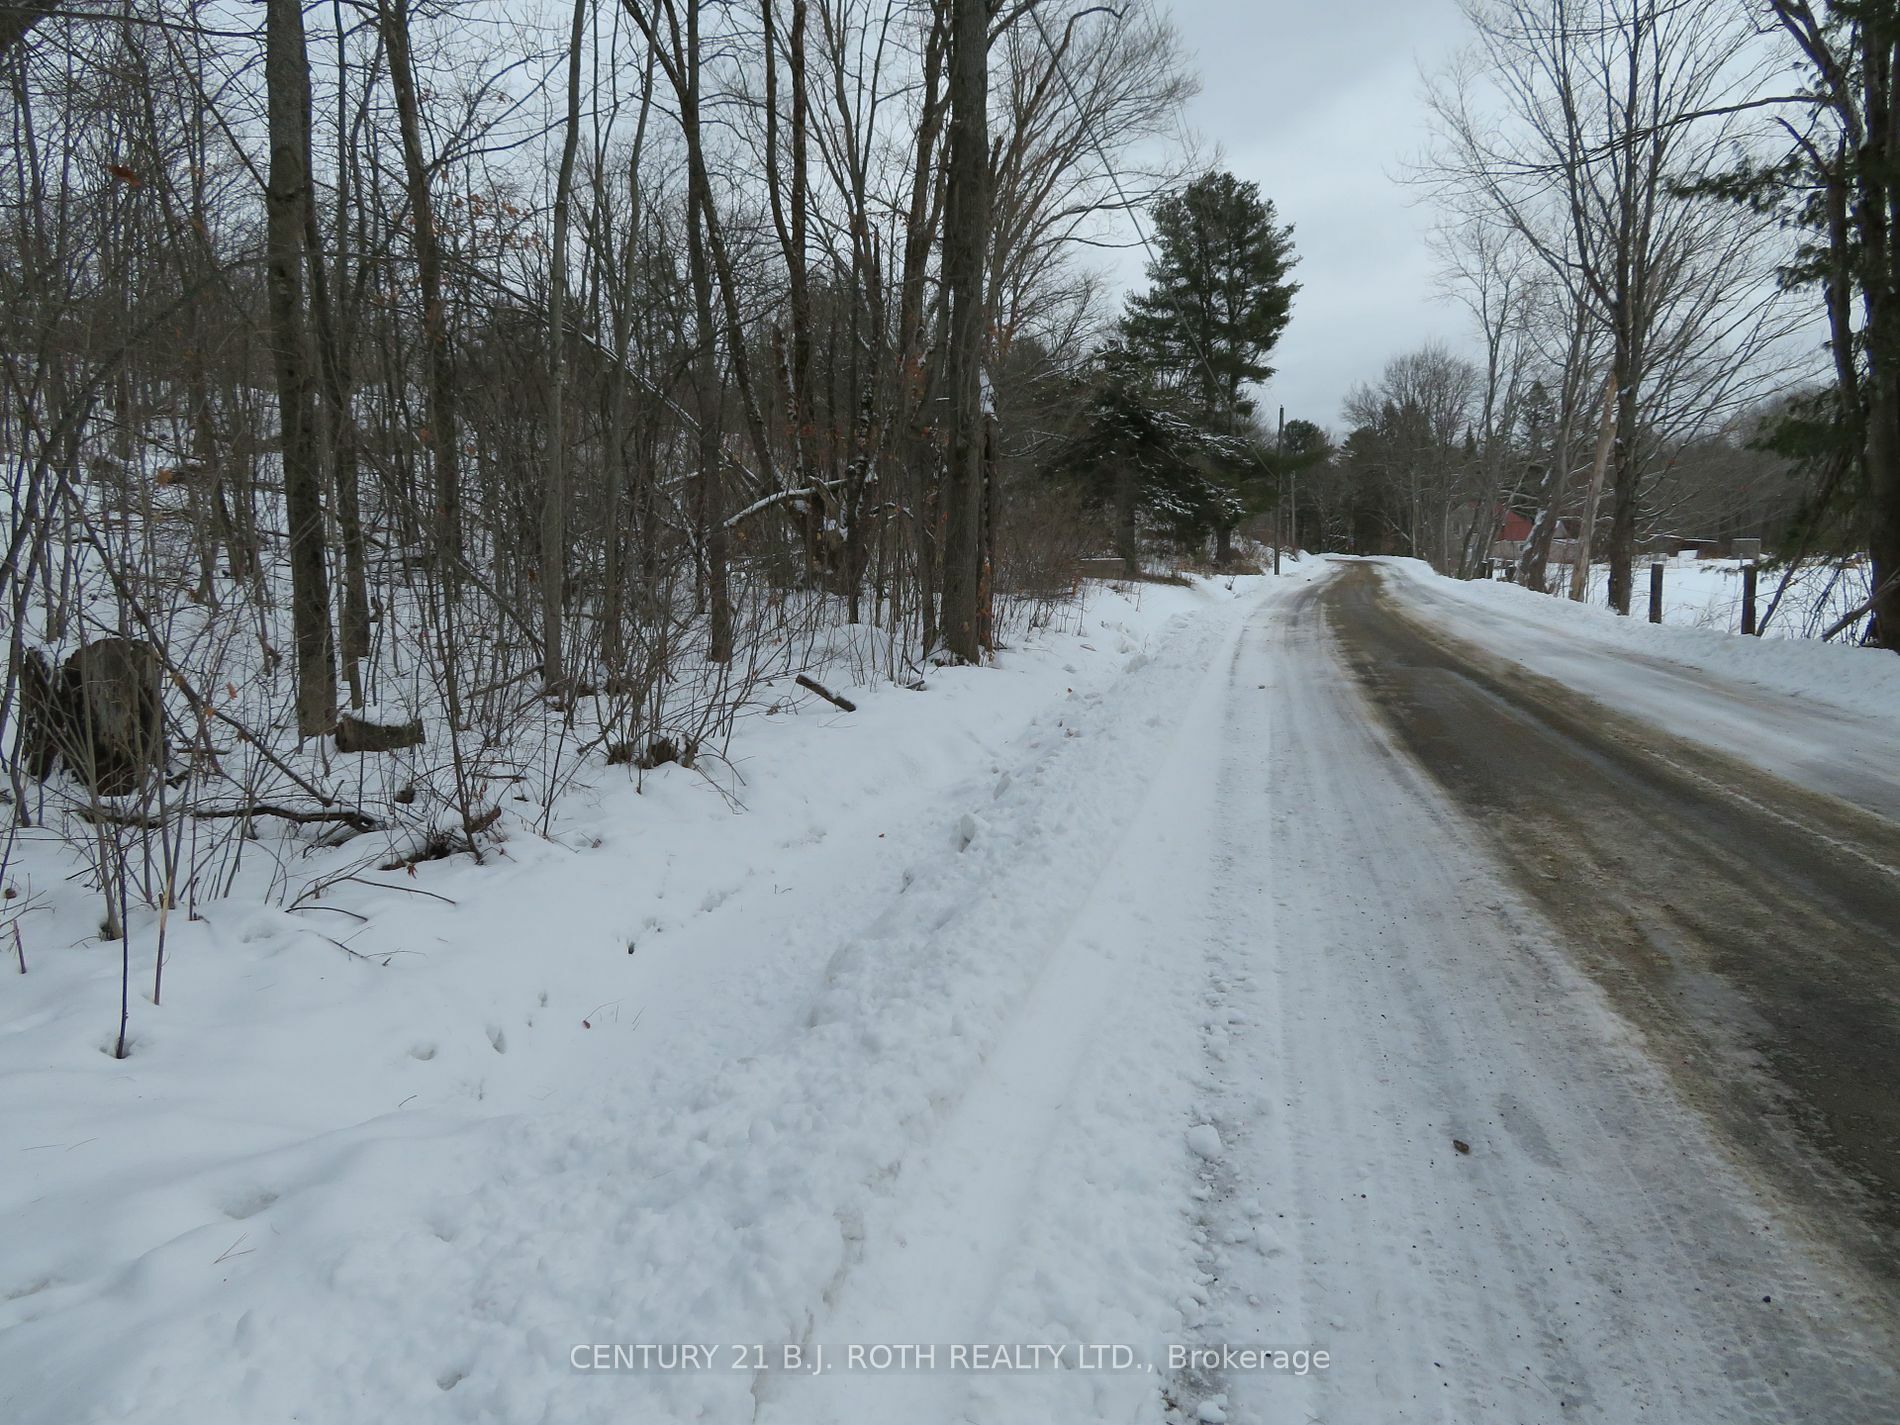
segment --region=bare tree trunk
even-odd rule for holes
[[[455,389],[450,363],[448,321],[441,280],[441,258],[430,185],[430,169],[422,144],[421,121],[410,41],[408,0],[379,0],[378,14],[395,94],[422,308],[427,418],[421,441],[431,454],[434,487],[437,554],[444,592],[452,604],[458,595],[462,554],[459,453]]]
[[[776,0],[761,0],[765,47],[764,65],[767,180],[774,226],[786,266],[788,302],[792,329],[789,351],[779,342],[780,372],[790,436],[797,459],[797,486],[815,491],[811,500],[802,507],[800,518],[808,563],[816,571],[831,572],[823,533],[829,505],[820,480],[811,371],[813,347],[808,265],[808,98],[806,48],[808,0],[791,0],[792,12],[788,41],[788,76],[790,92],[790,185],[782,178],[778,157],[778,93],[775,15]]]
[[[1870,641],[1900,652],[1900,377],[1891,369],[1879,372],[1868,384],[1872,393],[1868,404],[1867,463],[1870,481],[1871,511],[1868,539],[1871,568],[1871,587],[1877,592],[1872,602],[1873,621]]]
[[[589,0],[574,0],[571,24],[564,139],[556,190],[548,304],[548,399],[540,557],[540,588],[543,682],[549,692],[560,692],[566,681],[563,653],[563,621],[566,574],[566,520],[568,499],[565,454],[564,390],[566,371],[565,301],[568,272],[567,255],[573,175],[579,134],[582,37]]]
[[[990,216],[987,119],[989,12],[987,0],[951,0],[953,24],[949,92],[951,108],[947,203],[944,228],[942,274],[949,307],[946,354],[951,415],[951,442],[944,482],[945,533],[942,554],[941,634],[947,651],[969,663],[981,657],[983,462],[986,396],[983,369],[985,330],[985,274]]]
[[[936,643],[940,521],[938,515],[941,441],[931,416],[941,364],[927,336],[925,297],[929,253],[942,216],[943,179],[936,155],[949,99],[944,89],[947,52],[950,41],[947,5],[933,7],[933,19],[923,52],[922,97],[905,222],[904,258],[900,285],[897,347],[895,363],[900,455],[911,477],[912,517],[922,644],[927,649]]]
[[[728,578],[729,532],[725,522],[720,439],[722,392],[717,363],[717,330],[714,312],[714,286],[709,253],[712,199],[703,164],[693,163],[689,175],[689,265],[695,312],[695,384],[698,396],[698,465],[704,513],[709,630],[709,661],[729,663],[734,649]],[[685,66],[682,111],[683,123],[689,114],[696,137],[701,72],[699,42],[700,0],[687,0]]]
[[[1868,379],[1863,383],[1866,409],[1865,461],[1868,507],[1868,539],[1873,595],[1870,641],[1900,652],[1900,242],[1896,242],[1896,226],[1900,224],[1900,183],[1893,175],[1900,134],[1900,106],[1895,103],[1894,84],[1900,69],[1900,38],[1894,37],[1891,20],[1864,19],[1860,73],[1865,118],[1857,161],[1860,188],[1854,210],[1861,269],[1867,273],[1862,337],[1868,356]]]
[[[352,406],[354,384],[353,325],[346,331],[345,313],[355,305],[346,294],[350,260],[351,160],[349,155],[346,76],[347,58],[339,8],[337,12],[337,108],[336,251],[333,279],[327,279],[313,202],[306,218],[311,258],[312,294],[331,447],[331,473],[337,529],[342,548],[343,590],[340,626],[341,653],[353,709],[365,706],[361,663],[370,655],[370,624],[365,545],[361,514],[359,433]]]
[[[623,671],[626,572],[625,545],[620,524],[626,492],[629,437],[627,428],[628,366],[633,359],[631,334],[633,317],[633,277],[642,213],[640,170],[653,94],[654,54],[649,47],[643,76],[640,107],[627,170],[629,206],[626,238],[621,247],[619,290],[613,301],[614,360],[610,370],[606,450],[608,477],[605,529],[605,595],[601,652],[611,678]],[[642,530],[650,529],[643,507],[651,497],[651,476],[641,483]],[[610,260],[604,247],[600,261]]]
[[[1609,603],[1619,614],[1629,616],[1634,586],[1634,557],[1641,465],[1638,447],[1638,392],[1627,371],[1617,388],[1613,458],[1615,470],[1610,538]]]
[[[309,176],[310,94],[306,45],[299,0],[270,0],[266,16],[266,75],[270,153],[267,195],[267,280],[280,413],[297,677],[297,711],[300,736],[318,736],[335,727],[337,702],[318,462],[304,301],[305,248],[310,197]]]
[[[978,601],[978,638],[984,651],[994,651],[996,644],[994,622],[994,580],[996,560],[996,541],[999,518],[999,475],[997,470],[999,438],[996,418],[993,410],[986,413],[982,459],[983,477],[981,514],[982,520]]]

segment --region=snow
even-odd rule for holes
[[[1438,576],[1422,560],[1390,559],[1377,562],[1406,581],[1434,613],[1456,605],[1470,611],[1472,626],[1492,630],[1500,642],[1486,645],[1494,652],[1517,657],[1518,645],[1504,641],[1529,627],[1579,643],[1655,658],[1741,684],[1785,694],[1834,710],[1869,716],[1887,715],[1900,688],[1900,660],[1888,651],[1786,636],[1747,641],[1688,612],[1711,609],[1732,591],[1733,567],[1728,561],[1698,566],[1695,561],[1678,561],[1665,587],[1680,591],[1674,609],[1686,622],[1651,625],[1641,613],[1625,618],[1601,603],[1578,603],[1498,581],[1457,581]],[[1764,609],[1771,586],[1764,579],[1760,601]]]
[[[1196,1118],[1219,1126],[1222,1158],[1199,1164],[1198,1263],[1210,1285],[1194,1344],[1268,1343],[1286,1350],[1284,1367],[1188,1372],[1176,1399],[1219,1398],[1232,1421],[1861,1421],[1883,1416],[1896,1384],[1879,1345],[1828,1318],[1832,1276],[1726,1153],[1545,921],[1518,900],[1433,784],[1389,742],[1330,643],[1324,612],[1310,599],[1264,614],[1236,650],[1209,806],[1209,897],[1181,927],[1202,958]]]
[[[1791,574],[1777,568],[1763,568],[1758,575],[1758,616],[1768,619],[1764,636],[1773,639],[1814,638],[1867,599],[1870,584],[1866,561],[1847,562],[1810,561]],[[1734,633],[1741,632],[1744,561],[1683,554],[1664,561],[1663,624]],[[1608,565],[1592,564],[1586,601],[1600,606],[1608,605]],[[1635,567],[1634,605],[1638,617],[1647,618],[1650,564],[1640,560]],[[1785,577],[1787,586],[1779,607],[1767,618]]]
[[[436,861],[317,888],[342,865],[324,848],[253,849],[299,910],[234,899],[169,919],[163,1007],[134,994],[130,1058],[111,1059],[119,959],[74,895],[24,922],[29,973],[7,978],[0,1063],[11,1089],[0,1156],[27,1169],[0,1177],[0,1416],[19,1422],[396,1418],[729,1419],[802,1382],[740,1371],[631,1373],[605,1387],[567,1362],[579,1343],[891,1340],[909,1302],[920,1340],[1050,1338],[1152,1341],[1177,1328],[1186,1155],[1177,1150],[1188,1090],[1177,1072],[1149,1082],[1153,1056],[1078,1074],[1060,1056],[1100,1051],[1099,1024],[1071,1018],[1079,995],[1153,1046],[1152,1007],[1180,994],[1147,871],[1164,818],[1147,803],[1186,744],[1180,727],[1258,599],[1259,579],[1093,591],[1078,628],[1002,654],[995,669],[934,669],[927,689],[852,690],[861,710],[845,717],[784,685],[813,714],[750,718],[727,770],[594,768],[537,837],[530,803],[489,866]],[[1048,1219],[1049,1274],[1008,1273],[1008,1235],[975,1256],[926,1204]],[[1103,850],[1123,842],[1118,888],[1138,898],[1146,936],[1131,944],[1097,885]],[[1127,1148],[1089,1218],[1068,1181],[1102,1140]],[[129,940],[135,983],[148,986],[158,924],[135,914]],[[916,1264],[889,1243],[907,1231],[949,1285],[919,1300]],[[22,883],[56,884],[55,847],[24,847]],[[1090,1390],[1150,1398],[1151,1388],[1101,1375]]]
[[[845,688],[860,710],[843,715],[781,681],[720,760],[642,774],[594,763],[553,810],[511,801],[499,854],[377,873],[314,841],[254,844],[244,886],[282,885],[282,905],[240,896],[170,920],[163,1006],[134,997],[132,1056],[112,1059],[120,947],[101,943],[50,842],[25,846],[28,973],[0,976],[0,1163],[0,1417],[10,1422],[505,1421],[516,1422],[1161,1421],[1851,1418],[1894,1386],[1830,1314],[1828,1276],[1733,1168],[1623,1023],[1365,717],[1311,597],[1333,566],[1309,559],[1286,575],[1092,591],[1080,619],[1003,653],[994,669],[930,669],[926,688]],[[1422,604],[1555,647],[1601,620],[1404,573]],[[1168,1347],[1270,1346],[1264,1365],[1169,1364]],[[932,1368],[852,1366],[851,1345],[938,1349]],[[146,985],[159,925],[135,915],[126,948]],[[1617,629],[1578,634],[1597,666],[1623,654]],[[1737,1321],[1761,1323],[1738,1364]]]
[[[1217,1129],[1212,1124],[1199,1124],[1189,1130],[1187,1136],[1188,1147],[1200,1158],[1209,1160],[1219,1159],[1222,1151],[1222,1141]]]
[[[410,702],[373,703],[360,709],[348,709],[348,715],[358,723],[383,728],[396,728],[406,726],[417,719],[418,714]]]

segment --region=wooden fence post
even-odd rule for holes
[[[1652,557],[1650,568],[1649,605],[1649,621],[1653,624],[1661,624],[1663,620],[1663,595],[1665,562],[1661,556]]]

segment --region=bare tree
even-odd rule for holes
[[[1404,541],[1405,552],[1444,568],[1451,562],[1452,525],[1472,453],[1467,441],[1481,384],[1478,368],[1436,343],[1389,360],[1376,386],[1361,385],[1348,394],[1343,412],[1358,438],[1348,444],[1353,459],[1384,482],[1390,494],[1370,504]]]
[[[574,0],[568,46],[566,104],[554,207],[548,304],[548,402],[540,554],[542,661],[544,683],[550,692],[560,692],[567,682],[562,650],[567,566],[566,527],[568,492],[565,466],[567,437],[564,405],[567,359],[565,304],[567,295],[571,202],[580,127],[582,53],[589,0]]]
[[[66,828],[113,912],[231,888],[261,864],[280,895],[296,861],[239,854],[267,823],[379,840],[378,864],[482,850],[505,815],[547,826],[557,794],[594,753],[636,767],[717,748],[757,678],[848,648],[859,676],[914,679],[926,651],[977,659],[1020,617],[1046,617],[1099,531],[1092,513],[1038,485],[1038,465],[1107,314],[1088,256],[1112,213],[1149,196],[1186,83],[1171,32],[1150,3],[812,0],[581,0],[472,27],[457,0],[268,0],[257,32],[214,22],[211,0],[159,16],[77,1],[9,10],[0,60],[0,592],[8,617],[0,745],[34,747],[47,681],[90,641],[143,641],[158,660],[167,763],[119,810],[37,755],[10,764],[12,816]],[[189,851],[200,825],[222,829],[202,882]],[[337,709],[339,652],[350,706]]]
[[[452,604],[461,578],[462,558],[460,449],[457,432],[456,393],[450,353],[449,318],[442,271],[443,261],[431,184],[432,165],[424,147],[422,114],[411,41],[409,0],[378,0],[378,23],[388,57],[391,85],[395,96],[412,242],[420,291],[427,418],[420,437],[431,457],[436,556],[441,562],[445,589]]]
[[[943,270],[947,307],[946,354],[952,429],[945,476],[941,630],[946,649],[968,663],[980,661],[984,595],[983,552],[985,406],[985,275],[991,217],[991,185],[988,150],[989,6],[986,0],[953,0],[949,77],[950,123]]]
[[[1514,227],[1559,283],[1577,292],[1604,333],[1616,410],[1609,460],[1611,604],[1628,613],[1641,490],[1665,426],[1726,416],[1721,397],[1785,328],[1784,309],[1775,302],[1763,226],[1691,188],[1748,137],[1760,63],[1752,24],[1727,0],[1463,0],[1477,39],[1471,52],[1430,90],[1437,139],[1422,174],[1452,201]]]
[[[1527,469],[1520,457],[1516,431],[1530,398],[1530,370],[1536,356],[1533,326],[1537,312],[1539,264],[1512,228],[1478,215],[1441,227],[1435,240],[1443,265],[1439,280],[1469,312],[1482,342],[1483,360],[1471,431],[1473,451],[1469,466],[1469,518],[1454,566],[1447,550],[1448,571],[1464,578],[1487,564],[1501,513],[1517,501]]]
[[[280,411],[282,456],[292,582],[293,625],[297,659],[297,711],[299,731],[307,737],[326,733],[336,725],[337,699],[318,455],[305,302],[306,239],[310,228],[310,72],[299,0],[272,0],[267,9],[266,58],[270,152],[267,203],[270,312]]]

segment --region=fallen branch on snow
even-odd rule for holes
[[[856,712],[856,704],[835,694],[803,673],[797,675],[795,680],[798,685],[812,692],[846,712]]]

